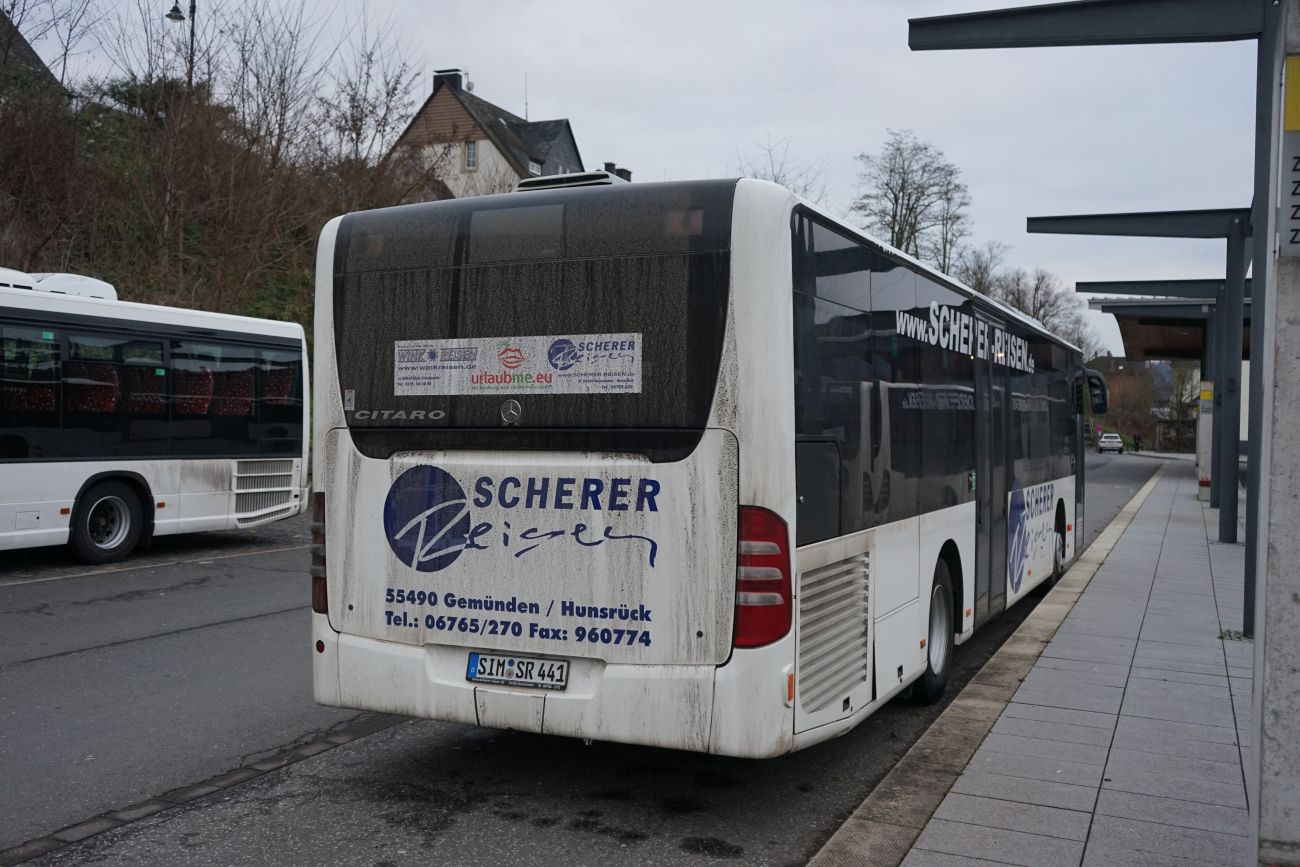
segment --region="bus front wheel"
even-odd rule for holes
[[[122,559],[129,555],[139,541],[143,525],[143,514],[139,498],[131,487],[121,481],[106,481],[95,485],[82,497],[75,512],[71,535],[71,544],[81,558],[90,564],[102,564]]]
[[[927,663],[925,673],[916,681],[912,693],[913,697],[922,703],[934,703],[942,697],[948,681],[954,652],[953,597],[948,565],[941,558],[936,565],[929,606],[929,619],[927,637]]]

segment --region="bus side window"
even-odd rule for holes
[[[841,487],[841,464],[838,445],[832,441],[795,441],[796,496],[796,545],[801,546],[840,535],[840,511],[839,498],[834,495]]]
[[[172,413],[171,445],[173,454],[193,456],[218,456],[256,454],[259,448],[254,415],[256,349],[232,344],[174,340],[171,349]]]
[[[939,304],[939,343],[921,350],[919,384],[912,394],[922,443],[918,495],[920,512],[926,512],[951,507],[972,499],[968,475],[975,468],[974,379],[974,356],[973,304],[970,300],[924,275],[917,275],[917,309],[929,318],[932,304]]]
[[[57,401],[60,353],[56,332],[36,327],[5,323],[0,325],[0,460],[56,456],[62,446],[58,441],[59,406]]]
[[[68,356],[63,366],[63,427],[64,455],[68,457],[165,454],[168,447],[168,429],[166,413],[166,377],[163,340],[106,331],[77,330],[69,334],[67,340]]]
[[[867,437],[871,384],[870,264],[874,253],[860,241],[833,231],[804,215],[797,215],[794,224],[793,287],[796,449],[796,486],[799,498],[796,535],[799,545],[872,526],[875,500],[866,493],[874,490],[870,476],[871,451]]]
[[[257,417],[260,428],[258,439],[260,454],[296,454],[301,448],[302,432],[302,356],[298,350],[260,349],[258,353]]]
[[[917,491],[920,473],[920,411],[913,395],[920,383],[921,349],[917,339],[898,332],[900,313],[928,322],[928,312],[917,309],[916,274],[882,255],[876,257],[871,274],[874,370],[873,377],[880,392],[880,450],[874,473],[876,494],[875,524],[915,517],[918,513]]]

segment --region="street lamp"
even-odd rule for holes
[[[187,94],[192,92],[193,79],[195,36],[196,0],[190,0],[188,17],[190,24],[188,57],[187,64]],[[186,20],[186,16],[182,11],[179,4],[179,0],[175,0],[172,8],[164,17],[170,21],[179,22]]]

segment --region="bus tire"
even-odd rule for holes
[[[929,605],[927,643],[926,670],[913,686],[912,697],[922,703],[934,703],[942,698],[949,678],[954,652],[953,596],[948,564],[941,558],[936,564]]]
[[[90,564],[102,564],[124,559],[136,546],[143,531],[143,512],[138,496],[130,486],[120,481],[110,480],[96,484],[82,496],[75,509],[71,532],[71,544],[81,559]]]
[[[1054,587],[1064,575],[1065,568],[1065,558],[1066,538],[1063,531],[1058,530],[1055,535],[1055,548],[1053,558],[1053,570],[1047,586]]]
[[[1047,583],[1048,588],[1054,587],[1065,574],[1067,537],[1063,503],[1058,502],[1055,523],[1055,534],[1052,571]]]

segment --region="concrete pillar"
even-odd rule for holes
[[[1282,167],[1282,178],[1277,177],[1279,139],[1285,136],[1289,155],[1300,142],[1293,140],[1300,132],[1300,75],[1291,76],[1287,96],[1287,123],[1281,125],[1278,101],[1282,51],[1277,51],[1261,79],[1271,93],[1271,132],[1263,165],[1269,168],[1261,210],[1268,224],[1253,227],[1267,255],[1255,254],[1255,278],[1251,292],[1263,294],[1267,315],[1252,315],[1252,327],[1265,330],[1252,369],[1259,367],[1261,422],[1252,433],[1259,441],[1259,502],[1255,557],[1257,584],[1252,722],[1255,730],[1248,784],[1251,793],[1252,841],[1255,860],[1260,865],[1300,865],[1300,567],[1300,496],[1300,430],[1294,410],[1300,401],[1300,258],[1277,257],[1278,190],[1282,192],[1284,207],[1293,205],[1294,163]],[[1300,0],[1287,0],[1284,7],[1262,4],[1268,25],[1260,49],[1277,47],[1277,35],[1285,35],[1285,54],[1300,53]],[[1285,26],[1278,27],[1277,10],[1285,13]]]
[[[1275,332],[1270,428],[1271,465],[1262,469],[1269,496],[1261,510],[1265,533],[1260,537],[1256,563],[1263,568],[1256,590],[1254,708],[1256,768],[1253,816],[1257,823],[1259,864],[1300,865],[1300,567],[1300,497],[1300,426],[1295,423],[1295,407],[1300,404],[1300,259],[1281,259],[1277,268],[1277,288],[1270,301]]]
[[[1203,378],[1199,381],[1198,400],[1198,412],[1196,424],[1195,453],[1198,481],[1197,496],[1199,501],[1208,502],[1210,496],[1212,423],[1213,418],[1212,383]]]
[[[1238,218],[1230,223],[1227,241],[1227,270],[1222,308],[1219,354],[1219,363],[1216,368],[1215,396],[1216,418],[1221,431],[1219,463],[1215,466],[1220,478],[1218,503],[1219,513],[1218,540],[1222,543],[1236,543],[1238,536],[1238,491],[1240,412],[1240,385],[1242,354],[1246,252],[1245,247],[1246,228]]]
[[[1198,412],[1196,430],[1196,460],[1198,480],[1198,499],[1208,501],[1211,494],[1211,487],[1207,484],[1212,478],[1213,403],[1212,394],[1214,346],[1213,341],[1213,307],[1205,321],[1203,333],[1203,348],[1200,364],[1200,379],[1198,397]]]

